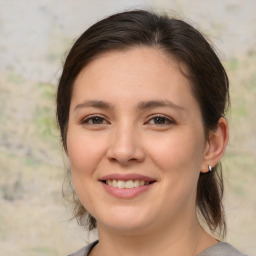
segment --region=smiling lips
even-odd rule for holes
[[[143,175],[133,174],[112,174],[101,178],[100,180],[107,191],[108,192],[113,195],[120,198],[132,198],[143,192],[148,190],[148,189],[157,181],[149,177]]]
[[[150,183],[149,181],[139,180],[130,180],[126,181],[122,180],[108,180],[107,179],[106,184],[113,187],[122,188],[130,189],[132,188],[136,188],[140,186],[149,185]]]

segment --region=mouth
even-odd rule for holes
[[[126,173],[124,174],[116,173],[114,174],[110,174],[100,178],[99,180],[102,184],[105,189],[109,194],[117,198],[126,199],[130,199],[134,198],[151,190],[154,185],[157,181],[156,179],[150,177],[135,173]]]
[[[108,179],[106,180],[102,180],[100,181],[107,185],[111,187],[123,189],[131,189],[146,186],[153,184],[155,181],[152,180],[152,181],[136,179],[135,180],[129,179],[131,180],[112,179]]]

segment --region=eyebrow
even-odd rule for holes
[[[176,104],[175,103],[168,100],[149,100],[151,101],[146,101],[140,102],[138,103],[137,108],[139,110],[143,110],[158,107],[168,107],[172,108],[176,110],[185,110],[184,108]]]
[[[109,109],[113,108],[113,105],[109,103],[103,101],[95,100],[89,100],[75,106],[74,110],[79,110],[77,109],[88,107],[92,107],[102,109]]]
[[[184,108],[168,100],[152,100],[148,101],[142,101],[137,104],[136,109],[139,110],[143,110],[150,109],[158,107],[168,107],[172,108],[176,110],[185,110]],[[92,107],[102,109],[113,109],[114,107],[113,105],[107,102],[99,100],[89,100],[75,106],[74,111],[83,108],[88,107]]]

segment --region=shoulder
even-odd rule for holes
[[[95,241],[92,243],[91,243],[77,251],[67,256],[88,256],[93,247],[98,243],[98,239],[97,241]]]
[[[198,255],[199,256],[247,256],[236,249],[231,245],[228,243],[224,242],[220,242],[208,248]]]

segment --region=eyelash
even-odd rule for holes
[[[155,124],[153,125],[162,126],[175,124],[175,121],[172,119],[163,115],[158,115],[160,114],[152,116],[148,119],[147,123],[150,123],[148,122],[157,118],[159,118],[165,121],[166,122],[168,123],[166,124],[167,123],[163,124]]]
[[[109,123],[110,122],[106,121],[105,117],[99,116],[101,115],[92,115],[87,117],[81,121],[81,124],[98,125],[104,125]],[[163,126],[176,124],[174,120],[163,115],[155,115],[148,118],[148,120],[144,123],[146,124],[150,122],[150,121],[155,119],[155,121],[157,117],[158,118],[163,119],[161,120],[168,123],[162,124],[155,124],[155,123],[152,125]],[[104,122],[105,121],[107,123],[89,123],[91,120],[98,118],[102,121]]]
[[[95,124],[91,123],[88,122],[91,120],[98,118],[102,120],[102,121],[106,121],[105,117],[98,115],[91,115],[85,118],[81,121],[81,124],[98,125],[103,125],[98,123]],[[107,123],[109,123],[108,121]]]

